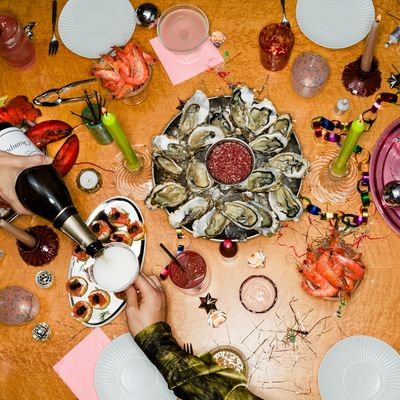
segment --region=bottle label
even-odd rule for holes
[[[42,153],[19,128],[11,127],[1,130],[0,135],[0,150],[9,153],[16,155],[28,156],[35,155],[43,155],[43,151]]]

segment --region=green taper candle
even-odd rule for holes
[[[341,150],[336,160],[333,164],[331,170],[335,175],[341,176],[345,174],[346,170],[347,163],[352,154],[355,147],[356,146],[361,135],[365,131],[366,126],[361,117],[353,121],[351,125],[345,140],[341,148]]]
[[[134,171],[139,169],[141,166],[141,161],[140,159],[133,150],[124,132],[120,126],[114,114],[107,111],[103,110],[102,121],[111,135],[115,142],[118,146],[126,161],[128,168]]]

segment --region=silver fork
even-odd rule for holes
[[[187,353],[191,355],[193,355],[194,354],[193,349],[192,343],[185,343],[183,346],[183,350]]]
[[[49,55],[54,55],[57,53],[59,45],[58,41],[55,34],[55,30],[57,14],[57,0],[52,0],[52,33],[53,35],[51,40],[49,44],[49,52],[48,50]]]
[[[281,0],[281,4],[283,13],[283,18],[281,22],[282,25],[286,25],[290,30],[291,28],[290,24],[289,22],[287,18],[286,19],[285,8],[285,0]]]

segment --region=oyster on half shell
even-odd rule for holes
[[[167,182],[155,186],[145,200],[146,206],[150,209],[154,209],[158,207],[175,207],[179,205],[185,201],[188,196],[186,188],[179,184],[174,182]]]
[[[241,201],[223,202],[221,213],[225,216],[236,225],[244,229],[248,230],[253,229],[257,229],[261,226],[262,218],[260,214],[256,208],[244,202]]]
[[[186,102],[184,107],[182,111],[181,117],[179,123],[179,131],[183,136],[187,135],[200,124],[204,123],[208,116],[209,110],[209,100],[205,93],[200,90],[196,90],[193,96]]]
[[[288,143],[288,139],[283,135],[279,133],[275,133],[273,134],[265,134],[257,136],[256,138],[249,143],[249,146],[255,151],[263,153],[266,155],[271,156],[276,154],[282,151],[286,147]]]
[[[171,175],[176,177],[180,175],[183,171],[183,168],[177,164],[174,160],[159,154],[155,153],[153,153],[153,160],[159,167],[162,171],[164,176],[169,176]]]
[[[204,147],[211,145],[224,138],[224,134],[221,128],[211,125],[202,125],[195,128],[190,135],[188,141],[189,146],[192,151],[196,151]]]
[[[293,125],[292,120],[290,114],[281,114],[276,119],[274,123],[274,124],[269,127],[268,132],[269,134],[276,133],[280,133],[289,138],[291,134]]]
[[[190,161],[188,166],[186,170],[186,180],[190,189],[194,192],[202,191],[209,188],[213,185],[213,181],[210,177],[207,171],[206,164],[203,162],[193,157]]]
[[[192,228],[194,237],[208,237],[210,238],[218,235],[223,232],[225,227],[228,222],[227,217],[223,216],[215,207],[205,214],[199,219],[193,222]]]
[[[248,125],[249,117],[248,112],[253,102],[254,98],[254,93],[247,86],[243,86],[234,90],[231,97],[230,104],[231,116],[237,127],[242,129],[246,129]]]
[[[265,99],[258,103],[254,102],[249,111],[249,117],[248,128],[256,135],[260,134],[267,129],[274,123],[277,118],[276,110],[271,101],[267,99]]]
[[[171,159],[178,161],[186,160],[187,155],[186,146],[182,144],[178,139],[171,138],[166,135],[159,135],[153,137],[152,142],[153,151],[160,153]]]
[[[268,200],[271,208],[277,215],[280,220],[298,220],[303,212],[303,207],[300,201],[289,188],[282,184],[276,191],[268,192]]]
[[[177,228],[180,226],[198,219],[204,215],[207,211],[210,205],[210,201],[208,199],[198,196],[196,196],[183,204],[177,209],[169,215],[169,222],[173,228]]]
[[[235,128],[230,120],[230,114],[228,110],[224,109],[220,106],[217,110],[213,111],[209,118],[208,123],[211,125],[219,127],[223,131],[224,135],[228,135],[235,130]]]
[[[254,170],[245,181],[235,187],[235,189],[253,192],[266,192],[271,190],[275,190],[282,182],[282,174],[279,169],[271,168],[259,168]]]
[[[261,226],[257,229],[262,235],[267,236],[274,233],[280,227],[280,223],[278,218],[274,212],[270,209],[264,205],[262,205],[254,201],[251,201],[250,204],[257,209],[260,214],[262,218]]]
[[[308,160],[304,158],[300,155],[292,152],[285,152],[276,155],[268,160],[267,165],[272,167],[281,170],[284,175],[289,178],[302,178],[307,172],[309,168],[310,164]]]

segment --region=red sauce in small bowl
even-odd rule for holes
[[[253,156],[250,150],[246,146],[235,140],[223,140],[223,141],[216,143],[210,150],[206,161],[209,174],[218,182],[224,184],[236,184],[245,180],[250,174],[253,168]]]

